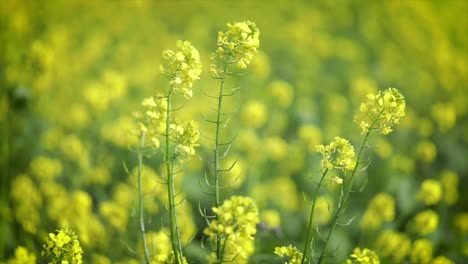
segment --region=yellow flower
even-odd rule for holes
[[[324,171],[327,169],[338,169],[352,171],[356,164],[355,158],[355,154],[353,146],[349,142],[349,141],[340,137],[335,137],[335,140],[328,145],[316,145],[317,152],[322,153],[321,170]]]
[[[65,263],[76,264],[82,264],[82,257],[83,251],[81,247],[77,237],[74,232],[68,229],[63,230],[58,230],[57,233],[50,233],[43,247],[43,251],[41,252],[41,256],[52,257],[51,264],[61,264]]]
[[[243,107],[241,112],[241,116],[240,116],[243,123],[248,126],[254,128],[258,128],[265,124],[267,120],[267,110],[264,104],[258,101],[254,100],[247,102]]]
[[[395,211],[395,202],[394,198],[390,195],[386,193],[379,193],[371,200],[362,218],[361,224],[361,228],[366,229],[376,229],[380,228],[381,224],[384,222],[392,221],[394,219]]]
[[[352,254],[350,255],[350,259],[347,259],[345,263],[348,264],[360,263],[365,264],[380,264],[380,262],[379,258],[375,252],[371,250],[366,248],[362,249],[358,247],[354,249]]]
[[[421,235],[426,235],[433,232],[437,229],[439,222],[439,217],[435,211],[428,209],[417,214],[414,218],[412,222],[412,227],[413,231]]]
[[[440,181],[442,188],[443,192],[443,200],[449,205],[453,205],[458,199],[459,194],[458,190],[458,186],[459,182],[458,176],[455,172],[451,171],[443,171],[440,177]]]
[[[434,264],[454,264],[456,263],[446,257],[442,256],[439,256],[435,258],[429,263]]]
[[[217,215],[217,219],[212,220],[204,231],[204,234],[208,236],[212,241],[216,241],[217,237],[221,239],[221,243],[226,247],[223,260],[217,260],[220,261],[236,258],[236,263],[245,263],[248,258],[253,252],[253,237],[257,231],[256,226],[259,222],[258,210],[253,200],[249,197],[237,196],[233,196],[228,200],[227,200],[219,207],[213,208],[213,212]],[[212,255],[210,258],[210,263],[217,261]]]
[[[14,258],[10,259],[5,263],[10,264],[36,264],[36,257],[34,253],[33,252],[29,253],[27,249],[25,247],[19,246],[15,249],[15,253]]]
[[[378,252],[381,256],[389,258],[395,263],[401,263],[410,252],[411,248],[411,241],[407,234],[392,231],[388,230],[381,233],[377,239],[376,247]]]
[[[287,257],[288,261],[285,261],[284,264],[297,264],[301,263],[303,257],[303,253],[296,248],[291,245],[290,245],[286,247],[275,247],[275,249],[274,253],[283,259]]]
[[[169,80],[170,89],[176,93],[182,94],[188,98],[192,97],[192,88],[194,81],[198,80],[201,73],[201,64],[198,50],[188,41],[184,41],[178,40],[177,45],[178,51],[167,50],[163,51],[162,56],[165,61],[164,65],[160,66],[160,73]]]
[[[224,69],[224,65],[234,63],[240,69],[245,69],[257,52],[260,43],[259,38],[260,33],[255,23],[249,21],[229,23],[227,25],[229,29],[225,32],[218,32],[217,49],[211,56],[210,72],[213,78],[218,78],[225,75]]]
[[[432,258],[433,254],[433,249],[432,245],[430,241],[426,239],[419,239],[415,241],[414,241],[412,250],[411,251],[410,260],[411,258],[411,263],[418,264],[422,264],[429,263]]]
[[[355,121],[360,127],[363,133],[367,133],[368,131],[375,130],[384,135],[389,134],[393,130],[392,128],[394,124],[399,124],[400,118],[405,115],[405,108],[406,106],[404,97],[396,88],[389,88],[383,91],[379,91],[377,95],[368,93],[366,102],[361,104],[360,109],[360,113],[355,117]]]
[[[270,90],[272,96],[278,106],[282,108],[288,108],[291,104],[294,98],[294,90],[292,86],[288,82],[281,80],[276,80],[271,83],[270,84],[267,89]]]
[[[459,234],[464,235],[468,234],[468,212],[461,212],[463,213],[458,213],[455,217],[454,221],[454,225],[456,229],[456,230]]]
[[[423,182],[417,195],[418,199],[419,200],[423,201],[425,205],[433,205],[437,204],[440,200],[442,196],[442,188],[440,182],[436,180],[429,179],[424,181]]]

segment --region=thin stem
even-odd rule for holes
[[[220,198],[220,186],[219,173],[218,175],[219,169],[219,146],[220,136],[221,122],[222,124],[221,118],[223,97],[225,80],[227,75],[223,74],[220,85],[218,101],[217,112],[216,130],[215,139],[214,161],[213,165],[215,185],[215,207],[219,207],[221,205]],[[223,260],[221,245],[221,237],[216,236],[216,251],[217,261],[222,262]],[[226,73],[228,66],[226,62],[224,69],[224,73]],[[219,217],[220,216],[216,215],[217,222]]]
[[[228,55],[224,65],[224,73],[221,80],[218,99],[217,112],[216,126],[215,139],[214,160],[213,165],[213,170],[215,185],[215,196],[214,201],[215,207],[219,207],[221,205],[220,192],[219,165],[219,158],[220,152],[219,154],[220,149],[219,148],[221,124],[222,124],[222,106],[224,94],[224,86],[226,79],[226,73],[228,69],[228,62],[231,56]],[[216,255],[217,263],[223,263],[223,251],[221,248],[221,242],[222,238],[220,236],[216,236]],[[219,216],[216,214],[216,221],[219,221]]]
[[[183,257],[181,241],[180,240],[178,223],[177,222],[177,213],[175,199],[174,175],[173,172],[173,157],[170,145],[170,126],[171,110],[172,112],[171,106],[172,90],[170,90],[167,97],[166,125],[166,135],[165,133],[166,144],[165,159],[167,176],[168,180],[168,194],[169,206],[170,228],[171,237],[172,249],[174,253],[175,263],[179,264]]]
[[[142,173],[143,155],[143,151],[146,134],[146,131],[143,131],[141,136],[139,149],[138,152],[138,188],[139,210],[139,219],[141,235],[143,243],[144,254],[146,263],[149,264],[150,262],[150,257],[147,244],[145,233],[144,212],[143,186],[142,185]]]
[[[308,255],[308,251],[310,247],[311,238],[313,222],[314,208],[315,210],[316,201],[318,196],[318,192],[327,173],[328,173],[328,169],[326,169],[323,173],[319,182],[317,185],[314,195],[313,200],[311,207],[311,209],[308,226],[306,241],[303,252],[303,257],[300,264],[304,264],[306,259]]]
[[[362,141],[358,154],[356,162],[351,174],[349,183],[347,189],[342,197],[343,199],[340,198],[339,206],[335,212],[331,228],[328,233],[325,243],[324,247],[318,260],[319,264],[323,261],[328,244],[333,233],[335,229],[339,218],[343,212],[348,200],[349,196],[351,192],[356,172],[360,162],[361,157],[369,135],[372,130],[368,130],[365,135]]]

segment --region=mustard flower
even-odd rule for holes
[[[160,147],[160,143],[159,136],[165,133],[166,127],[166,113],[168,105],[167,104],[167,97],[164,97],[161,93],[157,93],[153,96],[144,99],[141,104],[144,108],[144,112],[137,112],[133,113],[134,116],[138,124],[137,130],[135,134],[139,137],[141,137],[142,133],[146,133],[147,137],[149,138],[149,142],[151,142],[151,147],[158,149]]]
[[[194,81],[198,80],[201,73],[201,64],[198,50],[188,41],[182,41],[180,39],[177,43],[177,50],[167,50],[163,51],[162,56],[166,63],[160,66],[160,73],[169,80],[170,89],[176,93],[182,94],[188,98],[192,97],[192,88]]]
[[[30,168],[31,172],[38,180],[43,181],[48,181],[52,180],[56,177],[62,173],[63,169],[62,164],[59,160],[50,158],[45,156],[37,156],[31,161]]]
[[[437,148],[433,142],[425,140],[418,143],[415,148],[416,154],[422,161],[428,163],[432,162],[435,158],[437,154]]]
[[[316,148],[317,152],[322,153],[321,170],[324,171],[327,169],[337,169],[346,170],[350,171],[354,169],[356,163],[355,156],[354,148],[349,142],[349,141],[340,137],[335,137],[335,140],[328,145],[317,145]]]
[[[430,179],[424,181],[423,182],[417,195],[418,200],[422,201],[426,205],[433,205],[437,204],[440,200],[442,196],[442,188],[440,182],[436,180]]]
[[[391,259],[395,263],[400,263],[404,260],[406,256],[408,256],[411,250],[411,240],[406,234],[393,231],[387,230],[381,233],[377,239],[376,245],[377,251],[380,256]]]
[[[242,22],[228,23],[228,31],[224,32],[218,32],[217,49],[211,56],[212,63],[210,66],[210,72],[213,77],[219,77],[225,74],[223,65],[226,63],[235,63],[239,69],[245,69],[257,52],[260,44],[259,37],[260,33],[255,23],[250,21],[246,21]],[[222,64],[218,65],[220,61]]]
[[[298,130],[298,136],[301,141],[306,147],[309,151],[311,151],[315,150],[315,146],[319,144],[321,140],[322,136],[321,130],[316,126],[312,125],[302,125]]]
[[[12,201],[15,206],[14,209],[14,213],[15,217],[25,231],[32,234],[36,234],[40,225],[41,219],[40,211],[37,210],[43,206],[43,199],[36,183],[27,175],[23,174],[15,176],[11,184],[11,194]]]
[[[281,223],[281,219],[280,215],[278,211],[271,209],[267,209],[269,210],[262,210],[260,214],[260,218],[262,223],[264,224],[269,228],[276,228],[280,227]]]
[[[415,241],[414,241],[410,256],[411,262],[412,263],[417,264],[421,263],[422,264],[429,263],[433,256],[433,247],[430,241],[426,239],[419,239]]]
[[[57,230],[57,233],[50,233],[46,240],[46,242],[43,246],[43,250],[41,253],[42,256],[52,257],[53,259],[48,264],[79,264],[83,263],[82,258],[83,251],[81,247],[77,237],[74,232],[68,229],[63,230]]]
[[[191,158],[195,153],[195,147],[199,146],[198,142],[200,138],[200,133],[197,122],[192,121],[181,123],[175,123],[170,125],[170,139],[176,143],[175,148],[175,154],[177,159],[182,163],[187,160]]]
[[[267,89],[271,91],[270,92],[275,102],[275,104],[284,109],[288,108],[291,104],[294,98],[294,90],[290,83],[287,82],[282,80],[275,80],[269,85]]]
[[[362,249],[358,247],[354,249],[352,254],[350,255],[350,259],[347,259],[345,263],[348,264],[360,263],[365,264],[380,264],[380,262],[379,258],[375,252],[371,250],[366,248]]]
[[[330,181],[332,186],[335,186],[343,184],[343,179],[340,177],[337,176],[333,177]]]
[[[280,257],[284,259],[285,258],[288,260],[283,263],[286,264],[296,264],[301,263],[303,257],[303,253],[295,247],[290,245],[286,247],[275,247],[275,249],[274,253]]]
[[[235,232],[242,236],[251,238],[256,232],[256,225],[259,221],[258,210],[252,199],[248,197],[238,196],[232,196],[229,200],[225,201],[220,207],[213,208],[213,212],[218,216],[218,221],[211,221],[210,225],[205,230],[205,234],[212,238],[216,235],[229,235]]]
[[[451,171],[443,171],[440,177],[440,181],[442,188],[443,192],[443,199],[446,204],[451,205],[452,205],[458,200],[459,194],[458,190],[459,180],[458,176],[455,172]]]
[[[221,239],[223,245],[228,249],[224,256],[225,260],[235,258],[239,258],[245,261],[253,252],[253,237],[257,231],[256,226],[259,222],[258,210],[253,200],[249,197],[237,196],[233,196],[228,200],[227,200],[219,207],[213,208],[213,212],[218,216],[216,220],[212,220],[209,225],[204,231],[204,234],[208,236],[212,240],[216,240],[217,237]],[[211,257],[210,257],[210,261],[217,261]]]
[[[251,100],[253,101],[248,101],[242,108],[240,116],[242,122],[247,126],[254,128],[259,128],[264,125],[267,120],[268,116],[267,109],[265,105],[261,102],[256,100]]]
[[[386,193],[380,193],[373,197],[368,206],[362,218],[361,224],[361,228],[366,229],[377,229],[381,226],[382,222],[387,222],[393,220],[395,215],[395,202],[394,198],[390,195]]]
[[[15,250],[15,253],[14,258],[10,259],[5,263],[10,264],[36,264],[36,257],[34,253],[32,251],[30,254],[26,248],[22,246],[18,246]]]
[[[463,213],[458,213],[455,217],[454,222],[454,226],[456,230],[459,234],[464,235],[468,234],[468,212],[461,212]]]
[[[439,217],[435,211],[428,209],[417,214],[414,218],[412,222],[412,227],[413,231],[421,235],[426,235],[433,232],[437,229],[439,222]]]
[[[371,130],[375,130],[384,135],[389,134],[393,129],[393,124],[399,124],[400,118],[405,115],[405,106],[406,106],[404,97],[396,88],[389,88],[383,91],[379,91],[377,95],[368,93],[366,102],[361,104],[360,108],[360,112],[355,118],[355,122],[360,126],[362,133],[366,133]]]
[[[439,256],[435,258],[429,263],[434,264],[454,264],[456,263],[446,257],[442,256]]]

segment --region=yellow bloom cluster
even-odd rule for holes
[[[457,202],[459,195],[458,187],[459,183],[459,179],[457,174],[455,172],[451,171],[443,171],[440,177],[440,181],[442,188],[443,192],[443,199],[446,204],[451,205],[455,204]]]
[[[14,258],[10,259],[5,263],[8,264],[36,264],[36,257],[34,253],[29,253],[27,249],[25,247],[19,246],[15,249],[15,253]]]
[[[173,142],[175,142],[175,157],[182,163],[187,160],[192,156],[195,155],[195,147],[199,146],[198,142],[200,138],[200,133],[198,125],[196,122],[192,121],[180,123],[176,121],[176,123],[170,125],[170,137]]]
[[[435,211],[428,209],[417,214],[414,218],[412,222],[412,227],[413,231],[421,235],[426,235],[433,232],[437,229],[439,222],[439,217]]]
[[[468,212],[461,212],[456,215],[454,221],[454,226],[456,230],[459,234],[464,236],[464,235],[468,234]]]
[[[224,256],[225,260],[236,259],[236,263],[244,263],[238,259],[246,261],[253,252],[253,247],[252,243],[257,230],[256,226],[259,222],[259,218],[257,206],[251,198],[242,196],[233,196],[228,200],[227,200],[219,207],[213,208],[213,212],[217,215],[217,219],[210,222],[209,226],[204,230],[204,234],[208,236],[212,241],[216,241],[217,237],[221,238],[222,244],[226,245],[226,249]],[[248,244],[248,248],[244,247]]]
[[[430,241],[426,239],[418,239],[414,241],[410,256],[411,262],[412,263],[416,264],[420,264],[429,263],[432,258],[433,254],[433,247]]]
[[[32,234],[36,234],[40,225],[41,218],[39,208],[41,208],[43,204],[43,199],[39,190],[36,184],[27,174],[22,174],[15,177],[13,183],[12,181],[11,194],[12,201],[15,205],[15,217],[19,222],[25,231]]]
[[[390,195],[386,193],[379,193],[371,200],[362,218],[361,224],[361,228],[366,229],[378,229],[382,224],[384,222],[392,221],[395,216],[395,202],[394,198]]]
[[[411,240],[406,234],[393,231],[387,230],[380,234],[376,244],[377,248],[377,252],[383,257],[391,259],[395,263],[400,263],[404,260],[406,256],[408,256],[411,250]]]
[[[356,163],[355,156],[354,148],[349,141],[343,138],[339,137],[335,137],[335,140],[328,145],[317,145],[316,148],[317,152],[322,153],[321,170],[324,171],[327,169],[334,169],[349,170],[349,171],[353,170]]]
[[[439,181],[431,179],[430,179],[423,181],[423,182],[417,195],[418,200],[422,201],[425,205],[434,205],[438,203],[441,200],[442,196],[442,187]]]
[[[366,248],[362,249],[358,247],[354,249],[352,254],[350,255],[350,259],[347,259],[345,263],[348,264],[360,263],[365,264],[380,264],[380,262],[379,258],[375,252],[371,250]]]
[[[141,105],[146,108],[145,113],[135,112],[134,115],[138,122],[137,136],[141,136],[144,131],[151,142],[151,147],[155,148],[159,148],[161,143],[159,137],[164,135],[166,132],[166,124],[167,98],[158,93],[157,95],[144,99]],[[175,144],[175,155],[181,163],[185,161],[195,154],[195,147],[199,146],[198,142],[200,138],[200,132],[197,123],[193,121],[183,122],[176,120],[171,123],[169,129],[169,137]]]
[[[216,52],[211,55],[212,64],[210,66],[210,72],[213,78],[222,76],[226,73],[223,67],[225,64],[236,63],[236,66],[241,69],[245,69],[252,59],[255,54],[256,54],[260,44],[259,39],[260,32],[255,23],[250,21],[228,23],[227,25],[229,29],[225,32],[218,32],[217,48]]]
[[[303,257],[303,253],[295,247],[291,245],[290,245],[286,247],[275,247],[275,249],[274,253],[280,257],[284,259],[285,257],[288,260],[283,263],[285,264],[296,264],[301,263]]]
[[[188,41],[183,41],[179,40],[176,45],[178,49],[176,51],[168,50],[163,51],[162,56],[166,62],[160,66],[160,73],[169,80],[170,87],[173,92],[182,94],[188,98],[192,97],[192,87],[195,80],[198,80],[201,73],[201,65],[199,51]]]
[[[442,256],[439,256],[435,258],[431,261],[431,264],[454,264],[454,262],[446,257]]]
[[[46,244],[43,245],[43,250],[41,253],[42,256],[50,256],[54,258],[49,262],[49,264],[79,264],[83,263],[82,258],[83,251],[81,247],[76,234],[71,230],[67,229],[63,230],[57,230],[57,234],[53,233],[50,233],[46,240]]]
[[[375,130],[384,135],[389,134],[393,130],[392,128],[394,124],[399,124],[400,118],[405,115],[405,109],[406,105],[404,96],[395,88],[389,88],[383,91],[379,91],[377,95],[373,94],[368,94],[367,97],[368,101],[360,105],[360,112],[355,118],[355,122],[360,125],[363,134],[371,130]]]
[[[155,148],[159,148],[160,146],[159,136],[164,134],[166,129],[166,113],[168,106],[167,101],[167,97],[164,97],[162,94],[158,93],[156,95],[143,99],[141,105],[144,107],[145,111],[144,113],[138,112],[134,112],[133,114],[138,123],[137,137],[140,137],[142,133],[146,133],[152,144],[151,146]]]

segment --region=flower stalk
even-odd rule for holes
[[[147,244],[146,238],[146,234],[144,218],[144,202],[142,180],[143,153],[145,142],[146,135],[146,131],[142,131],[140,139],[140,143],[137,155],[138,157],[138,189],[139,211],[139,217],[140,231],[143,245],[145,261],[148,264],[150,263],[150,256]]]

